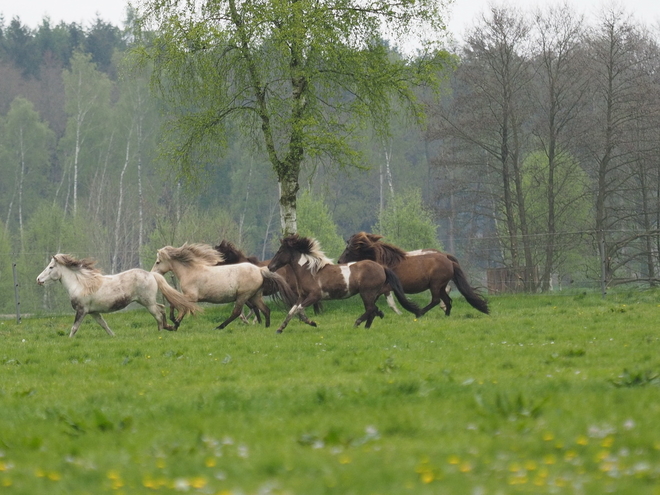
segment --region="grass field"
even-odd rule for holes
[[[158,333],[153,319],[144,309],[106,316],[117,337],[111,338],[89,317],[72,340],[67,337],[74,315],[0,321],[0,492],[10,494],[188,493],[213,494],[514,494],[519,493],[660,494],[660,368],[660,292],[634,291],[611,294],[603,301],[598,294],[490,297],[492,316],[480,315],[457,296],[449,319],[437,309],[417,321],[410,315],[397,316],[387,309],[385,319],[375,321],[370,330],[351,326],[361,311],[357,300],[327,303],[315,329],[294,320],[281,336],[273,332],[285,314],[276,310],[271,329],[234,322],[223,332],[213,329],[228,313],[228,307],[209,307],[202,315],[185,321],[178,333]]]

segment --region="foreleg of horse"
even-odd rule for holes
[[[396,305],[395,302],[393,294],[389,291],[385,293],[386,297],[386,300],[388,305],[396,314],[401,315],[402,313]]]
[[[95,320],[108,334],[109,335],[114,337],[115,335],[111,329],[109,327],[104,319],[101,314],[97,313],[90,313],[91,315]]]
[[[69,337],[73,337],[76,333],[82,322],[87,313],[81,310],[78,310],[75,317],[73,326],[72,326]]]
[[[430,310],[444,301],[445,311],[445,315],[449,317],[449,312],[451,309],[451,299],[448,295],[446,291],[446,287],[430,287],[431,295],[432,298],[430,303],[426,306],[422,308],[419,316],[423,316],[425,314]]]
[[[286,327],[293,316],[300,313],[300,312],[304,310],[303,306],[300,304],[294,304],[287,314],[287,315],[281,325],[277,328],[277,333],[282,333],[283,331]]]
[[[302,311],[298,313],[298,316],[301,321],[313,327],[317,327],[317,325],[315,321],[309,319],[303,309]]]
[[[364,321],[366,321],[365,328],[370,328],[371,324],[373,321],[376,315],[382,315],[382,313],[377,306],[375,302],[379,296],[379,294],[361,293],[361,297],[363,301],[365,309],[365,313],[360,316],[355,322],[356,327],[360,325]]]

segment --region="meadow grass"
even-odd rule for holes
[[[328,302],[314,329],[294,320],[281,336],[274,333],[285,313],[275,310],[271,328],[234,322],[223,331],[213,329],[228,314],[228,307],[208,307],[202,315],[185,320],[177,333],[157,332],[153,318],[143,309],[110,315],[105,318],[118,336],[110,338],[90,317],[72,340],[67,337],[74,315],[0,321],[0,492],[9,494],[190,493],[218,494],[371,494],[660,493],[660,365],[658,324],[660,292],[631,290],[608,295],[586,294],[490,297],[492,315],[479,314],[458,296],[449,319],[438,308],[416,321],[409,313],[399,317],[386,308],[385,319],[375,321],[371,329],[352,327],[361,310],[359,300]]]

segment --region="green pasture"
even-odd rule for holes
[[[105,318],[118,336],[111,338],[89,317],[72,340],[67,337],[74,315],[0,321],[0,493],[14,494],[186,493],[195,494],[472,494],[660,494],[660,291],[632,291],[609,294],[605,300],[596,294],[490,297],[491,316],[478,313],[456,294],[453,315],[447,318],[437,309],[417,321],[409,314],[397,316],[380,303],[387,316],[368,329],[351,325],[361,311],[359,300],[327,303],[315,329],[294,320],[281,336],[274,331],[285,313],[276,309],[271,328],[234,322],[222,332],[213,328],[228,314],[229,307],[208,307],[203,314],[185,321],[177,333],[158,332],[151,316],[143,309],[110,315]]]

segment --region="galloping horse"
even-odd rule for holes
[[[271,260],[260,261],[254,256],[248,256],[245,254],[229,241],[223,240],[220,244],[214,247],[223,256],[224,260],[223,264],[234,264],[244,262],[249,262],[259,266],[268,266]],[[288,264],[275,271],[279,274],[283,276],[289,286],[293,289],[298,290],[296,278],[292,270]],[[278,288],[272,282],[268,281],[264,288],[263,296],[269,296],[275,294]],[[321,311],[321,303],[318,302],[313,305],[315,314],[318,315]],[[249,309],[254,311],[254,307]]]
[[[488,302],[470,286],[466,276],[455,257],[451,255],[438,252],[425,252],[411,256],[400,248],[384,242],[379,242],[382,236],[361,232],[353,235],[347,242],[347,246],[339,259],[340,263],[367,259],[375,261],[394,270],[400,280],[405,294],[415,294],[427,290],[431,291],[431,302],[420,311],[423,315],[442,301],[445,305],[445,314],[449,317],[452,307],[452,300],[447,293],[446,289],[449,281],[453,281],[459,291],[474,308],[484,313],[489,314]]]
[[[158,249],[156,261],[151,271],[162,274],[172,271],[178,279],[183,293],[190,300],[196,302],[224,303],[235,302],[234,307],[230,316],[216,328],[223,329],[240,315],[244,304],[249,302],[265,314],[265,327],[270,326],[270,310],[263,301],[262,295],[265,280],[271,280],[277,284],[278,292],[287,304],[292,305],[296,298],[295,294],[281,276],[270,272],[267,267],[258,267],[250,263],[241,263],[233,265],[219,265],[224,259],[213,247],[203,244],[185,244],[179,248],[168,246]],[[186,312],[173,319],[177,329]],[[261,320],[259,313],[255,313],[260,324]]]
[[[139,269],[133,269],[113,275],[103,275],[95,266],[95,261],[88,259],[78,259],[66,254],[55,254],[50,263],[37,278],[37,283],[43,286],[46,282],[60,280],[67,291],[76,314],[69,337],[74,337],[85,316],[89,314],[102,326],[109,335],[115,336],[101,315],[101,313],[113,312],[124,308],[132,302],[137,302],[145,307],[154,317],[158,324],[158,330],[166,329],[172,331],[177,329],[167,324],[163,305],[157,304],[157,294],[159,290],[170,304],[178,310],[193,313],[201,309],[170,286],[162,275]]]
[[[420,310],[414,303],[406,299],[398,279],[393,271],[374,262],[367,260],[354,263],[336,265],[325,256],[316,240],[299,236],[295,234],[282,239],[280,248],[272,259],[268,267],[272,272],[286,265],[290,266],[295,274],[299,289],[299,297],[297,302],[291,309],[276,332],[281,333],[295,314],[304,314],[305,308],[323,299],[340,299],[347,298],[359,293],[364,303],[365,313],[356,320],[355,327],[366,321],[365,327],[369,329],[376,316],[384,316],[376,305],[377,298],[386,290],[393,290],[400,304],[407,310],[418,316]],[[308,323],[316,327],[315,322]]]

